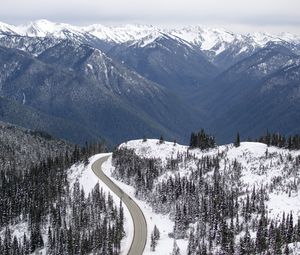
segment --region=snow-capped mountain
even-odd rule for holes
[[[179,37],[183,39],[192,44],[197,45],[203,50],[212,50],[214,47],[217,55],[219,53],[225,48],[225,45],[230,43],[234,41],[236,37],[238,37],[241,35],[236,35],[223,29],[214,29],[206,28],[199,26],[188,26],[190,27],[185,27],[181,29],[170,30],[170,33]],[[220,47],[216,48],[217,44]]]
[[[94,24],[86,27],[81,28],[81,31],[87,32],[103,40],[114,43],[124,43],[132,41],[140,40],[141,39],[149,36],[150,35],[154,35],[161,31],[159,29],[152,26],[142,25],[133,25],[129,24],[121,26],[111,27],[113,26],[106,26],[98,24]]]
[[[145,77],[172,90],[174,92],[180,92],[185,91],[188,95],[190,91],[200,87],[204,83],[215,76],[218,72],[218,68],[208,61],[206,57],[197,47],[178,37],[158,32],[155,36],[150,35],[147,37],[136,41],[128,45],[123,45],[123,44],[114,46],[107,54],[113,58],[125,64]]]
[[[61,38],[65,37],[64,36],[64,31],[71,31],[76,33],[80,33],[80,29],[70,25],[61,23],[54,23],[47,20],[37,20],[37,21],[26,23],[28,24],[21,25],[16,27],[15,30],[18,34],[25,36],[36,37],[44,37],[51,36]]]

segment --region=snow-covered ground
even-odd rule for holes
[[[175,144],[171,142],[166,142],[159,144],[158,140],[149,139],[145,142],[138,140],[134,140],[121,144],[120,147],[125,147],[130,149],[134,149],[135,153],[141,157],[150,158],[161,158],[164,165],[167,158],[171,158],[175,159],[179,153],[186,153],[193,154],[196,158],[200,158],[206,155],[215,155],[219,153],[225,153],[224,159],[220,163],[220,170],[224,170],[230,171],[226,166],[226,162],[232,162],[236,160],[241,164],[242,168],[241,176],[242,186],[244,190],[252,190],[253,186],[258,188],[262,185],[270,185],[275,178],[282,178],[282,184],[269,193],[269,200],[266,202],[268,210],[269,217],[280,219],[283,212],[288,213],[292,212],[295,218],[300,217],[300,196],[299,192],[287,192],[286,185],[291,184],[300,173],[291,173],[289,163],[281,158],[286,158],[290,155],[293,159],[300,154],[300,151],[291,151],[270,146],[261,143],[249,142],[243,142],[240,147],[234,147],[233,144],[219,146],[204,152],[198,149],[189,150],[188,146]],[[168,237],[168,233],[172,232],[174,223],[170,221],[167,215],[160,215],[153,213],[152,209],[142,201],[135,199],[145,213],[149,227],[149,237],[155,223],[163,234],[161,240],[159,240],[157,248],[157,253],[150,253],[152,254],[170,254],[173,246],[173,239]],[[188,164],[179,166],[179,171],[180,175],[188,175],[191,169],[196,169],[196,165],[190,162]],[[134,192],[133,188],[126,185],[116,180],[113,180],[127,192],[133,196]],[[186,254],[187,240],[176,240],[181,250],[182,254]],[[110,158],[104,165],[104,171],[110,176],[113,169]],[[166,178],[175,172],[165,172],[158,180]],[[149,242],[148,241],[145,255],[150,254]]]

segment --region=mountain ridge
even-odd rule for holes
[[[19,35],[35,37],[53,37],[66,39],[66,32],[68,31],[78,36],[85,34],[96,37],[101,40],[107,41],[114,44],[139,40],[148,36],[154,33],[163,33],[176,36],[192,44],[200,46],[202,50],[213,50],[218,53],[222,52],[222,48],[227,46],[223,44],[228,44],[235,40],[252,40],[256,47],[261,47],[265,46],[267,42],[271,41],[276,42],[284,41],[292,43],[300,43],[300,35],[296,35],[288,33],[282,33],[278,35],[274,35],[267,33],[258,32],[245,34],[235,33],[225,29],[209,28],[200,25],[188,26],[184,26],[180,28],[164,28],[159,26],[130,24],[122,25],[108,26],[100,24],[94,24],[86,26],[76,26],[63,23],[59,23],[51,22],[44,19],[28,22],[27,24],[15,26],[3,23],[0,23],[0,32],[12,32]]]

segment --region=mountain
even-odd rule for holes
[[[46,38],[52,40],[63,40],[67,39],[83,44],[87,44],[100,49],[104,50],[108,50],[112,46],[109,41],[102,40],[86,31],[82,31],[79,27],[72,26],[67,24],[55,23],[45,20],[39,20],[22,25],[16,27],[4,24],[5,23],[0,24],[0,39],[3,39],[3,35],[11,35],[4,39],[6,40],[18,42],[20,50],[20,44],[27,40],[33,40],[33,45],[30,46],[35,47],[34,40],[42,40]],[[26,41],[25,46],[22,47],[26,49]],[[2,46],[7,46],[9,45],[4,45],[1,43]]]
[[[300,99],[291,97],[298,88],[299,77],[295,74],[299,57],[290,50],[281,45],[271,43],[251,56],[239,62],[221,74],[209,85],[202,91],[194,97],[194,102],[200,107],[205,107],[213,117],[210,124],[211,129],[221,140],[227,137],[232,139],[235,132],[239,131],[246,137],[255,137],[267,130],[279,131],[288,134],[294,133],[300,131],[295,123],[299,121],[297,101]],[[218,129],[219,125],[223,125],[223,129]]]
[[[0,23],[1,67],[1,96],[13,109],[12,105],[18,108],[18,113],[25,111],[32,117],[23,119],[17,123],[29,127],[46,127],[48,132],[73,141],[83,143],[85,139],[89,140],[101,137],[117,142],[144,135],[155,136],[162,134],[170,138],[187,139],[186,134],[193,130],[203,127],[210,128],[222,142],[229,141],[238,129],[246,136],[254,136],[272,127],[290,133],[297,129],[289,119],[290,126],[285,128],[275,120],[278,115],[290,116],[290,95],[297,95],[293,75],[286,67],[297,62],[300,51],[300,41],[299,36],[288,34],[272,35],[265,33],[241,34],[231,32],[224,29],[214,29],[197,26],[190,26],[173,29],[142,25],[107,26],[96,24],[84,27],[78,27],[66,24],[40,20],[19,26],[13,26]],[[273,87],[286,98],[283,108],[273,104],[278,96],[274,93],[262,94],[267,86]],[[274,86],[274,80],[284,79],[294,85],[288,86]],[[5,120],[17,120],[11,109]],[[68,126],[73,126],[73,134],[67,135]],[[36,124],[33,116],[44,116]],[[63,120],[64,126],[55,128],[59,120]],[[47,127],[47,118],[52,120],[52,126]],[[29,114],[32,110],[35,114]]]
[[[287,42],[295,45],[300,43],[300,37],[289,33],[282,33],[278,35],[273,35],[266,33],[256,33],[243,35],[223,29],[209,28],[197,25],[195,26],[188,26],[180,28],[164,28],[147,25],[130,24],[115,26],[107,26],[99,24],[95,24],[84,27],[77,26],[61,23],[56,23],[41,19],[22,25],[14,26],[3,23],[0,24],[0,34],[10,34],[33,37],[52,37],[56,38],[76,40],[82,43],[92,42],[97,39],[103,42],[106,42],[108,47],[119,44],[137,41],[147,37],[151,37],[158,33],[162,33],[171,36],[177,37],[193,45],[197,46],[209,56],[213,59],[223,52],[231,48],[232,43],[238,46],[241,53],[247,51],[252,48],[259,48],[263,47],[269,42],[273,42],[282,43]]]
[[[157,34],[143,38],[130,44],[121,44],[113,47],[107,54],[120,62],[125,64],[146,78],[164,86],[177,93],[182,94],[182,92],[189,93],[194,90],[198,89],[204,84],[213,78],[218,73],[218,69],[214,65],[210,63],[202,52],[194,46],[183,40],[177,37],[166,35],[168,34],[157,33]]]
[[[145,25],[131,24],[116,26],[106,26],[99,24],[95,24],[85,27],[81,28],[81,30],[87,32],[104,41],[110,42],[113,45],[136,41],[156,33],[160,31],[160,29],[150,25]]]
[[[168,28],[163,28],[145,25],[133,25],[107,26],[96,24],[84,27],[80,27],[62,23],[55,23],[45,20],[37,20],[24,25],[16,26],[7,25],[2,23],[0,27],[0,34],[6,34],[8,33],[25,37],[35,37],[63,39],[68,39],[77,42],[90,45],[103,51],[107,52],[114,47],[113,54],[114,57],[124,57],[132,52],[134,46],[136,51],[141,46],[148,41],[160,40],[159,38],[163,36],[177,40],[178,45],[177,49],[183,45],[191,45],[199,51],[200,55],[205,56],[214,66],[223,71],[243,59],[250,56],[258,50],[264,47],[271,42],[283,45],[293,50],[295,54],[300,54],[300,37],[292,34],[284,33],[277,35],[273,35],[266,33],[240,34],[223,29],[206,28],[198,25],[172,29]],[[142,60],[133,61],[133,56],[130,56],[132,60],[128,62],[131,67],[135,67],[137,62]],[[207,76],[211,76],[210,71]],[[188,73],[184,78],[188,78]],[[143,48],[139,51],[145,51]]]
[[[30,107],[37,111],[57,119],[63,119],[69,123],[75,123],[79,126],[84,127],[92,134],[97,134],[114,143],[119,142],[126,138],[146,135],[155,136],[162,134],[168,137],[183,139],[183,131],[192,130],[196,122],[188,107],[168,91],[157,84],[151,82],[123,66],[113,61],[99,50],[87,45],[75,43],[65,40],[45,51],[37,58],[22,51],[0,47],[2,74],[0,83],[2,96],[9,99]],[[84,139],[90,140],[91,136],[83,136],[79,138],[73,137],[73,142],[80,142]]]

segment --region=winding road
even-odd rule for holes
[[[128,195],[108,177],[104,173],[101,168],[103,163],[107,160],[109,156],[104,156],[93,163],[92,168],[93,171],[99,179],[105,183],[110,189],[113,192],[121,199],[128,209],[131,215],[133,220],[134,230],[133,240],[129,250],[128,255],[142,255],[145,248],[146,243],[147,239],[147,226],[145,218],[143,213],[139,206],[132,199],[129,195]]]

